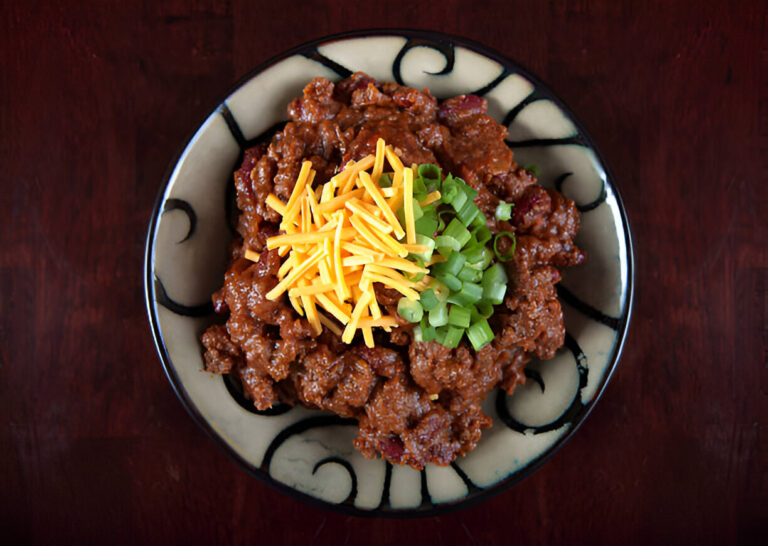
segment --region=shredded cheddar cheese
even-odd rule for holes
[[[367,346],[374,347],[373,327],[388,331],[399,326],[394,316],[383,314],[372,283],[380,283],[399,292],[410,299],[418,299],[426,284],[409,281],[403,274],[423,274],[429,271],[406,258],[410,252],[420,252],[427,248],[415,243],[413,200],[413,170],[404,166],[397,153],[381,139],[377,140],[376,153],[356,161],[350,161],[326,183],[313,189],[315,174],[310,161],[303,162],[288,203],[269,193],[265,203],[281,216],[280,234],[269,238],[266,245],[269,250],[276,249],[283,260],[278,272],[278,284],[266,294],[267,299],[274,300],[286,294],[299,315],[304,315],[317,335],[325,327],[350,344],[359,329]],[[392,181],[392,186],[384,189],[378,184],[385,171]],[[257,262],[260,254],[247,250],[244,257]],[[404,207],[404,226],[394,212]],[[427,200],[440,198],[430,195]]]

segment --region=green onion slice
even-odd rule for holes
[[[494,339],[494,335],[486,319],[482,319],[472,324],[466,332],[469,340],[473,347],[476,351],[480,350]]]
[[[493,250],[496,257],[499,261],[504,262],[510,261],[512,258],[516,249],[516,238],[514,234],[508,231],[498,233],[494,238],[493,245]],[[507,237],[511,239],[512,243],[509,251],[503,255],[500,254],[498,250],[498,240],[503,237]]]
[[[406,279],[413,282],[417,282],[424,278],[425,274],[424,272],[412,273],[406,272],[402,272]],[[413,261],[421,268],[425,268],[425,264],[423,260],[419,256],[415,256],[412,261]]]
[[[486,319],[493,315],[494,310],[493,306],[489,301],[481,300],[476,304],[476,308],[481,317]]]
[[[464,281],[459,281],[461,287],[456,292],[449,297],[447,301],[454,304],[465,306],[476,303],[482,299],[484,295],[484,287],[475,283]]]
[[[421,293],[420,297],[420,301],[422,306],[424,310],[429,311],[439,305],[441,301],[437,296],[432,288],[428,288]]]
[[[452,291],[457,291],[461,290],[462,286],[462,281],[458,279],[459,278],[454,275],[446,272],[442,273],[436,274],[436,278],[443,283]]]
[[[430,326],[437,327],[447,324],[448,318],[448,312],[446,303],[441,303],[436,307],[432,309],[428,312],[428,321]]]
[[[429,324],[428,320],[425,316],[421,321],[419,327],[421,337],[421,341],[433,341],[436,337],[436,332],[435,328]]]
[[[406,320],[413,323],[418,322],[423,318],[423,308],[420,302],[415,300],[411,300],[403,296],[398,303],[397,310],[398,314]]]
[[[493,236],[489,228],[484,224],[481,226],[475,227],[471,232],[473,236],[479,245],[486,245],[487,242],[491,240],[492,236]]]
[[[423,179],[428,182],[439,182],[441,178],[441,169],[437,165],[431,164],[422,164],[417,167],[417,175]]]
[[[456,348],[461,340],[465,331],[465,329],[452,326],[447,326],[444,331],[444,335],[442,344],[450,348]]]
[[[506,272],[501,264],[495,263],[485,271],[481,282],[482,290],[482,298],[492,304],[497,305],[502,303],[507,289],[508,278]]]
[[[539,177],[540,173],[539,169],[536,165],[530,164],[532,165],[527,165],[523,168],[527,171],[531,172],[537,177]]]
[[[495,211],[495,218],[500,221],[506,221],[510,220],[512,211],[513,203],[499,202]]]
[[[468,328],[470,325],[471,311],[469,308],[456,305],[452,305],[448,313],[448,324],[451,325],[463,328]]]
[[[465,224],[458,218],[453,218],[450,222],[443,233],[443,236],[452,237],[458,241],[459,245],[459,249],[469,242],[471,235]]]

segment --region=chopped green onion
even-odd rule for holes
[[[486,226],[487,220],[484,214],[480,213],[475,218],[472,222],[471,225],[473,227],[479,227]]]
[[[420,281],[424,278],[426,274],[424,272],[412,273],[407,272],[403,272],[404,277],[408,280],[415,283]]]
[[[415,273],[403,272],[404,277],[412,282],[417,282],[424,278],[425,274],[422,270],[422,272]],[[423,260],[419,257],[415,257],[413,261],[421,268],[425,268],[425,264]]]
[[[454,215],[453,211],[449,210],[443,210],[437,213],[438,222],[438,226],[437,231],[439,232],[443,232],[447,224],[451,219]]]
[[[472,265],[474,266],[482,271],[484,271],[490,265],[493,258],[493,254],[491,250],[484,246],[483,248],[482,259],[481,261]]]
[[[507,231],[505,231],[498,234],[494,237],[493,246],[493,250],[496,257],[499,261],[506,262],[512,259],[513,256],[516,249],[516,239],[514,234]],[[512,242],[511,247],[509,251],[503,255],[500,255],[497,247],[499,239],[503,237],[507,237],[510,238]]]
[[[466,183],[462,178],[457,180],[461,182],[461,186],[460,186],[469,199],[469,200],[474,201],[478,195],[478,191],[473,188]]]
[[[435,246],[435,241],[432,237],[416,233],[416,244],[425,246],[429,247],[427,251],[419,253],[410,253],[409,257],[413,258],[417,258],[421,259],[424,263],[428,262],[432,257]]]
[[[423,216],[414,222],[415,232],[419,235],[427,236],[431,238],[438,230],[439,225],[436,215],[432,214],[424,214]]]
[[[403,296],[398,302],[397,313],[406,320],[410,322],[419,322],[423,316],[423,308],[420,302],[415,300],[411,300]]]
[[[452,326],[448,326],[444,331],[442,344],[447,347],[452,348],[456,348],[461,340],[465,331],[463,328],[459,328]]]
[[[440,273],[436,274],[436,278],[446,285],[451,291],[456,291],[461,290],[462,286],[462,282],[456,276],[449,273]]]
[[[392,180],[390,175],[385,173],[380,176],[379,181],[379,186],[382,188],[387,188],[392,186]]]
[[[479,245],[475,244],[473,246],[465,248],[463,253],[466,258],[467,265],[472,265],[480,262],[483,258],[483,247]]]
[[[431,164],[422,164],[417,167],[417,175],[426,181],[431,182],[439,182],[441,178],[441,169],[437,165]]]
[[[440,254],[447,258],[451,253],[455,251],[457,252],[461,249],[461,245],[458,240],[454,237],[445,235],[440,235],[435,238],[435,245],[437,249]]]
[[[413,195],[418,196],[422,199],[426,196],[427,192],[427,188],[424,180],[420,177],[416,177],[414,180],[413,189]]]
[[[470,312],[470,322],[473,324],[478,321],[484,318],[478,309],[476,305],[471,305],[473,306],[469,306]],[[478,304],[480,303],[479,301]]]
[[[499,202],[495,211],[495,216],[496,220],[502,221],[506,221],[510,220],[512,211],[513,203]]]
[[[437,279],[433,279],[429,282],[428,288],[432,290],[439,301],[445,301],[450,294],[449,288],[443,283]]]
[[[441,264],[437,264],[436,269],[438,265],[439,266],[443,266],[437,270],[441,269],[445,272],[449,273],[453,275],[458,275],[458,274],[466,262],[466,258],[464,254],[460,252],[454,252],[448,257],[447,261]]]
[[[531,172],[537,177],[539,177],[540,173],[540,172],[537,166],[530,164],[532,165],[527,165],[523,168],[527,171]]]
[[[420,219],[423,215],[423,211],[421,206],[419,202],[416,198],[412,198],[414,220],[416,220]]]
[[[428,288],[421,293],[420,297],[420,301],[422,306],[424,310],[429,311],[439,305],[440,301],[432,288]]]
[[[502,303],[504,299],[506,292],[507,287],[504,285],[490,285],[483,288],[483,293],[482,297],[487,300],[494,305],[498,305]]]
[[[494,335],[487,320],[483,319],[472,324],[466,332],[469,340],[476,351],[480,350],[494,339]]]
[[[452,237],[456,239],[460,245],[459,248],[463,247],[471,239],[471,235],[465,224],[458,218],[454,218],[448,225],[443,233],[443,236]]]
[[[442,183],[441,195],[441,199],[444,203],[448,204],[452,203],[456,196],[462,193],[457,183],[450,174]]]
[[[448,315],[448,324],[451,325],[463,328],[468,328],[470,325],[471,312],[469,308],[462,307],[457,305],[452,305],[449,310]]]
[[[413,204],[417,244],[423,245],[429,250],[419,253],[409,253],[409,259],[421,266],[433,260],[435,249],[445,260],[429,266],[432,278],[416,302],[403,297],[398,303],[398,313],[405,319],[418,324],[413,331],[415,341],[435,341],[451,348],[457,347],[466,333],[476,351],[494,339],[487,320],[494,313],[494,306],[502,303],[506,294],[508,279],[505,268],[499,263],[492,264],[495,256],[498,262],[511,260],[515,251],[516,242],[514,233],[504,232],[494,236],[487,224],[487,219],[475,202],[478,192],[463,180],[447,172],[444,180],[439,166],[424,163],[415,170]],[[495,211],[495,219],[502,221],[510,219],[513,203],[500,202]],[[498,254],[498,240],[503,237],[511,238],[511,250],[503,255]],[[423,207],[419,204],[430,192],[440,190],[441,198]],[[404,274],[411,281],[421,280],[425,275]],[[384,175],[381,180],[384,187],[391,185],[391,177]],[[396,212],[404,224],[404,206]]]
[[[431,203],[427,205],[421,206],[421,209],[424,215],[425,214],[436,215],[436,203],[440,204],[439,203],[439,200]]]
[[[491,240],[492,234],[489,228],[484,224],[484,225],[476,227],[471,232],[477,241],[478,244],[482,245],[486,245],[487,242]]]
[[[464,205],[468,200],[467,194],[465,193],[459,188],[455,195],[450,203],[454,210],[458,212]]]
[[[495,263],[484,272],[481,284],[483,289],[482,298],[495,305],[501,304],[506,293],[508,278],[506,272],[501,264]]]
[[[428,312],[428,321],[431,326],[435,327],[442,326],[447,324],[448,318],[448,312],[446,303],[442,303],[436,307],[432,309]]]
[[[450,296],[447,301],[451,303],[463,306],[473,304],[483,298],[484,293],[484,289],[481,285],[465,281],[460,281],[460,288],[456,290],[456,293]]]
[[[467,266],[480,270],[481,272],[487,268],[493,258],[493,254],[491,250],[484,246],[476,245],[476,246],[465,251],[464,253],[467,259]]]
[[[480,282],[482,277],[482,270],[475,268],[469,264],[465,264],[460,271],[457,276],[460,280],[464,281],[475,282]]]
[[[476,304],[476,308],[478,312],[482,317],[487,319],[492,315],[494,311],[493,306],[489,301],[481,300]]]
[[[486,270],[483,275],[483,283],[486,284],[490,283],[497,284],[506,284],[508,281],[508,277],[505,268],[500,263],[495,263]]]
[[[470,226],[477,216],[481,214],[479,209],[473,201],[469,200],[457,213],[458,219],[466,226]]]
[[[435,327],[431,326],[428,321],[426,317],[423,318],[418,327],[420,331],[421,341],[430,341],[434,340],[436,336],[436,332]]]

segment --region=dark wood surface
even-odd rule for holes
[[[768,250],[768,43],[766,2],[617,2],[613,0],[529,2],[377,2],[278,2],[145,0],[141,2],[3,2],[0,11],[0,310],[0,533],[4,543],[411,544],[603,543],[608,544],[750,544],[768,537]],[[169,386],[155,352],[144,309],[142,279],[143,244],[153,202],[169,162],[198,122],[250,68],[287,48],[324,34],[369,27],[409,27],[439,30],[476,39],[521,62],[543,78],[586,124],[615,174],[630,217],[636,249],[636,305],[624,357],[600,403],[575,437],[532,477],[480,505],[445,516],[405,521],[355,518],[311,507],[270,489],[238,468],[191,420]]]

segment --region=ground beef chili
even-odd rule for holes
[[[240,213],[224,285],[212,298],[217,312],[229,315],[225,325],[212,325],[202,337],[206,370],[220,374],[232,374],[240,380],[245,394],[259,410],[280,402],[328,410],[360,421],[355,445],[367,458],[381,454],[386,460],[420,469],[427,463],[447,464],[473,449],[492,420],[482,413],[481,404],[488,393],[497,386],[509,392],[525,381],[523,369],[532,357],[550,359],[564,342],[563,316],[555,291],[561,268],[582,263],[586,256],[572,243],[580,224],[575,204],[555,191],[538,186],[534,174],[518,166],[505,142],[506,129],[486,115],[486,100],[469,94],[438,102],[430,93],[375,80],[359,72],[337,84],[321,78],[314,79],[288,107],[290,122],[267,143],[249,149],[234,176]],[[294,311],[285,296],[273,302],[263,296],[276,285],[280,258],[276,251],[266,250],[266,239],[278,233],[278,215],[264,204],[270,191],[286,202],[305,158],[317,172],[316,182],[325,182],[348,161],[372,154],[379,136],[391,144],[406,165],[434,163],[466,181],[479,192],[476,200],[493,232],[509,231],[516,234],[517,250],[507,266],[510,282],[504,304],[497,306],[490,322],[497,338],[477,353],[464,342],[453,350],[433,342],[413,342],[412,325],[403,320],[400,328],[375,333],[376,347],[368,348],[359,340],[348,346],[328,330],[315,337],[308,322]],[[399,293],[375,284],[379,303],[395,316]],[[494,212],[500,200],[515,203],[510,222],[495,221]],[[244,259],[246,247],[261,253],[257,263]]]

